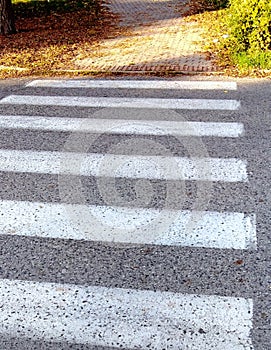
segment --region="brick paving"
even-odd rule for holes
[[[99,72],[208,72],[217,70],[216,66],[210,59],[208,53],[204,48],[204,42],[203,31],[196,22],[189,22],[182,19],[181,13],[187,5],[185,0],[111,0],[107,6],[111,11],[119,16],[119,35],[109,38],[98,43],[94,44],[88,55],[84,54],[78,56],[74,63],[77,69],[81,69]]]

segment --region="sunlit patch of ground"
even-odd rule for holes
[[[99,70],[118,70],[124,68],[124,70],[145,70],[149,68],[154,70],[162,68],[177,71],[186,67],[194,68],[196,70],[204,69],[211,72],[215,68],[213,64],[210,60],[210,54],[205,47],[205,40],[203,36],[204,31],[195,20],[184,19],[184,12],[187,8],[187,2],[184,0],[158,0],[152,0],[137,2],[126,0],[111,0],[110,9],[114,12],[118,11],[120,18],[120,24],[123,29],[121,35],[103,40],[93,45],[90,52],[81,52],[74,62],[77,67],[82,69]]]
[[[203,30],[197,26],[197,22],[185,23],[184,23],[181,18],[172,20],[164,20],[157,23],[139,28],[129,30],[125,34],[113,39],[106,39],[96,43],[92,46],[89,52],[81,52],[75,61],[75,65],[79,68],[86,69],[107,69],[133,65],[149,67],[157,65],[180,66],[195,64],[197,66],[212,68],[212,64],[208,59],[208,53],[204,47]]]

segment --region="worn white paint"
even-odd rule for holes
[[[0,104],[27,105],[45,106],[82,107],[122,108],[134,108],[157,109],[172,109],[195,110],[237,110],[240,106],[240,102],[235,100],[223,99],[188,99],[144,98],[132,98],[124,97],[120,98],[102,97],[90,97],[68,96],[49,96],[27,95],[10,95],[0,100]]]
[[[0,212],[5,213],[5,219],[0,221],[0,230],[2,234],[13,235],[33,236],[64,239],[87,240],[122,243],[149,244],[198,247],[228,249],[256,249],[257,244],[256,237],[256,222],[255,215],[246,215],[242,213],[230,212],[221,213],[217,212],[182,211],[178,210],[133,208],[76,204],[45,203],[17,201],[0,201]]]
[[[212,181],[235,182],[241,181],[245,183],[248,179],[245,161],[233,158],[222,159],[218,158],[192,158],[160,156],[120,155],[112,154],[81,153],[65,152],[60,152],[20,150],[10,150],[0,149],[0,171],[28,172],[35,173],[60,174],[66,174],[88,176],[98,176],[130,178],[138,178],[176,180],[195,180]]]
[[[173,81],[151,80],[97,80],[99,79],[91,80],[74,80],[35,80],[31,82],[26,84],[26,87],[41,87],[64,88],[101,88],[132,89],[168,89],[172,90],[176,89],[193,90],[237,90],[237,83],[230,81],[185,81],[177,80]]]
[[[162,350],[167,349],[178,350],[182,349],[193,350],[206,349],[233,350],[249,350],[253,349],[250,333],[252,329],[253,303],[252,299],[219,296],[189,295],[167,292],[86,286],[77,285],[1,279],[0,284],[0,333],[14,337],[25,337],[37,340],[83,344],[91,346],[102,346],[118,348]]]
[[[0,118],[0,128],[21,129],[40,130],[51,131],[86,132],[99,133],[122,134],[149,135],[162,135],[185,136],[192,136],[233,137],[238,137],[244,135],[244,127],[242,123],[228,122],[209,122],[167,121],[111,119],[77,118],[54,117],[34,116],[1,115]]]

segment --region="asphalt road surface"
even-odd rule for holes
[[[271,350],[271,261],[270,206],[271,112],[271,82],[267,80],[236,80],[194,77],[179,79],[140,79],[28,80],[2,81],[0,85],[0,298],[0,350],[19,349],[104,349],[247,350]]]

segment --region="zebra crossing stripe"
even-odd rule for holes
[[[216,81],[179,81],[177,80],[173,81],[151,80],[91,80],[35,80],[31,82],[26,84],[26,87],[40,87],[63,88],[101,88],[120,89],[118,88],[127,89],[168,89],[172,90],[176,89],[193,90],[237,90],[237,86],[236,82]]]
[[[52,131],[83,132],[121,134],[148,135],[199,136],[198,137],[208,136],[217,137],[230,137],[235,138],[244,135],[244,127],[242,123],[230,122],[188,122],[143,120],[107,119],[81,118],[50,117],[38,116],[32,116],[0,115],[0,128],[37,130]]]
[[[47,106],[78,107],[90,107],[113,108],[119,108],[164,109],[200,110],[238,110],[240,106],[240,102],[235,100],[223,99],[188,99],[144,98],[130,98],[124,97],[120,98],[102,97],[90,97],[68,96],[49,96],[27,95],[10,95],[0,100],[0,104],[26,105]]]
[[[257,245],[256,234],[256,219],[254,214],[247,214],[232,212],[219,213],[221,212],[178,211],[163,209],[127,208],[123,207],[74,204],[45,203],[21,201],[0,201],[0,211],[5,214],[5,220],[0,221],[0,230],[2,234],[66,239],[99,241],[121,243],[149,244],[226,249],[256,249]]]
[[[18,150],[10,150],[0,149],[0,171],[6,171],[34,173],[57,174],[63,174],[102,177],[113,177],[143,179],[185,180],[219,181],[228,182],[247,182],[248,180],[245,161],[233,158],[224,159],[216,158],[192,158],[178,157],[156,156],[121,155],[108,154],[61,152]]]
[[[169,349],[178,350],[184,348],[188,350],[209,349],[242,350],[249,350],[253,349],[250,333],[252,329],[253,303],[252,299],[219,296],[190,295],[168,292],[86,286],[41,282],[36,282],[1,279],[0,284],[0,333],[14,337],[25,337],[35,340],[61,342],[66,341],[67,343],[132,349],[147,349],[158,350]]]

